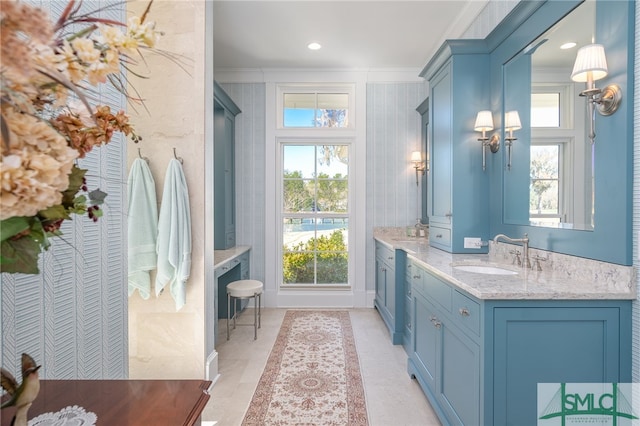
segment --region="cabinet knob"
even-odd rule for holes
[[[389,260],[393,260],[394,259],[393,256],[389,256],[388,259]]]
[[[446,212],[445,217],[451,218],[449,217],[452,217],[452,213],[450,212],[448,213],[447,214]]]
[[[441,328],[441,322],[435,318],[433,319],[431,320],[433,321],[431,321],[435,328]]]
[[[414,275],[413,278],[415,279],[419,279],[422,277],[419,275]]]
[[[412,295],[412,293],[410,289],[407,294],[408,294],[409,297],[413,296]]]
[[[442,238],[443,237],[442,234],[438,234],[437,233],[436,238]]]
[[[224,266],[223,265],[222,270],[226,270],[230,268],[228,266]]]
[[[470,316],[470,312],[467,307],[463,307],[459,309],[459,312],[461,316]]]
[[[386,268],[382,267],[380,269],[381,272],[386,272]]]
[[[411,330],[412,328],[412,327],[411,323],[408,323],[407,326],[407,328]]]

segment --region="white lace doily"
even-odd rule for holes
[[[28,426],[95,426],[97,419],[96,413],[88,412],[82,407],[76,406],[68,406],[57,412],[53,413],[45,413],[40,415],[35,418],[28,421]]]

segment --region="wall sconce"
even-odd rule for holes
[[[488,110],[484,110],[478,112],[473,130],[482,132],[482,137],[477,139],[482,143],[482,163],[483,171],[486,170],[486,147],[488,146],[493,154],[498,152],[500,144],[499,143],[499,137],[496,133],[490,138],[486,136],[486,131],[490,131],[493,130],[493,125],[492,112]]]
[[[508,133],[508,136],[505,136],[505,144],[508,150],[508,158],[507,169],[510,170],[511,168],[511,160],[512,156],[511,153],[513,141],[517,140],[517,138],[513,136],[513,131],[518,130],[522,128],[518,112],[514,110],[506,113],[505,118],[505,129]]]
[[[613,114],[618,108],[622,98],[622,93],[619,87],[614,84],[606,86],[603,90],[595,87],[595,81],[603,78],[607,75],[608,71],[604,48],[601,44],[592,44],[581,47],[578,51],[571,76],[572,80],[578,82],[586,82],[586,89],[579,94],[587,98],[590,121],[589,139],[593,145],[595,138],[595,110],[597,109],[601,115],[606,116]]]
[[[414,163],[414,167],[416,176],[416,185],[419,185],[419,176],[418,171],[422,172],[422,175],[424,175],[427,168],[426,164],[424,162],[423,164],[422,155],[420,151],[415,151],[411,153],[410,161]]]

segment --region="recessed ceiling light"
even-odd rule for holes
[[[567,42],[569,43],[562,44],[560,47],[560,49],[567,50],[565,49],[570,49],[576,46],[576,43],[574,42]]]
[[[318,50],[322,47],[319,43],[315,42],[312,42],[307,45],[308,49],[313,50]]]

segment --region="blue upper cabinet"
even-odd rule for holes
[[[521,2],[485,40],[490,54],[490,102],[494,115],[494,126],[500,133],[502,144],[501,151],[488,163],[490,236],[501,233],[516,237],[528,233],[531,247],[625,265],[632,265],[633,74],[635,1],[578,1],[551,1]],[[609,74],[594,84],[601,89],[611,84],[618,85],[623,98],[618,110],[610,116],[595,114],[595,144],[589,140],[590,117],[585,97],[578,94],[586,88],[585,83],[571,81],[571,75],[578,48],[593,42],[604,45]],[[507,111],[518,111],[522,128],[515,131],[510,163],[504,144],[506,135],[504,118]],[[536,110],[540,97],[556,94],[557,122],[541,122]],[[560,44],[557,35],[566,33],[575,38],[576,47],[563,53],[565,61],[545,62],[546,55]],[[539,163],[541,152],[552,152],[558,157],[553,171],[543,170]]]
[[[489,58],[484,40],[451,40],[445,42],[433,59],[429,62],[421,74],[429,83],[429,135],[428,139],[429,165],[427,209],[430,227],[430,245],[454,253],[477,253],[486,252],[486,248],[464,248],[464,237],[476,237],[485,240],[489,237],[489,177],[482,167],[482,146],[474,129],[477,111],[490,109]]]

